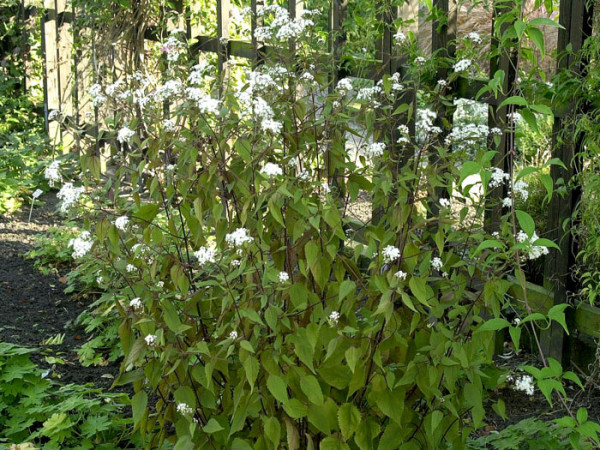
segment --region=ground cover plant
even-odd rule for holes
[[[99,155],[92,149],[81,155],[81,183],[65,179],[66,164],[57,159],[48,177],[60,187],[61,211],[83,216],[83,230],[70,243],[73,258],[91,266],[98,285],[109,293],[100,300],[121,316],[118,330],[124,357],[118,384],[133,384],[133,422],[149,449],[169,442],[177,448],[203,447],[264,448],[422,448],[464,447],[470,433],[483,425],[486,394],[509,384],[528,393],[539,388],[548,400],[564,403],[568,415],[558,423],[567,430],[547,439],[569,438],[574,446],[597,440],[598,426],[567,407],[564,379],[581,384],[577,376],[543,355],[544,368],[528,366],[511,375],[492,364],[494,331],[506,330],[518,351],[522,330],[527,327],[538,343],[538,331],[554,322],[566,328],[564,304],[553,307],[546,315],[532,311],[527,301],[518,309],[507,295],[509,274],[525,285],[524,263],[542,257],[555,243],[541,237],[531,214],[514,206],[529,195],[527,177],[539,174],[546,201],[556,192],[543,170],[563,162],[551,159],[507,173],[498,168],[493,144],[514,130],[515,114],[501,130],[474,123],[458,129],[438,119],[438,111],[451,106],[447,94],[459,76],[478,77],[481,39],[471,34],[459,42],[457,62],[420,55],[413,34],[396,29],[395,42],[409,62],[408,70],[372,83],[347,78],[333,80],[331,66],[315,60],[314,51],[324,37],[314,29],[319,13],[307,10],[293,20],[283,8],[271,4],[259,10],[257,38],[279,49],[265,56],[261,66],[243,71],[238,78],[222,76],[210,59],[190,62],[185,32],[174,29],[161,43],[158,62],[113,83],[96,83],[89,94],[117,138],[109,174],[101,176]],[[519,23],[496,33],[502,45],[516,49],[520,57],[538,58],[528,45],[545,54],[536,23],[525,23],[519,9],[506,8],[498,20]],[[503,102],[537,130],[537,114],[548,115],[552,110],[533,88]],[[349,214],[351,203],[365,193],[376,206],[374,217],[361,222]],[[503,72],[493,74],[483,93],[510,95],[501,91]],[[492,208],[500,212],[491,228],[480,217]],[[406,101],[411,92],[420,98],[417,111]],[[514,148],[504,166],[513,169],[517,163]],[[502,189],[497,205],[484,199]],[[500,399],[494,409],[503,416],[505,406]],[[415,139],[409,132],[412,119],[416,121]],[[447,77],[436,79],[440,68],[447,69]]]

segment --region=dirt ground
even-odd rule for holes
[[[11,216],[0,216],[0,341],[41,349],[32,357],[44,371],[51,369],[49,375],[59,379],[63,383],[74,383],[83,384],[91,382],[96,386],[105,388],[111,385],[114,377],[118,374],[118,363],[103,367],[83,367],[78,361],[76,350],[89,338],[84,331],[73,326],[73,322],[84,309],[86,305],[72,299],[70,295],[64,294],[65,285],[59,281],[59,276],[43,274],[33,266],[33,261],[24,258],[24,253],[32,249],[35,235],[43,232],[61,219],[55,214],[56,198],[55,194],[48,194],[41,199],[45,204],[34,209],[31,222],[28,223],[29,210],[25,207]],[[55,336],[60,333],[65,333],[64,341],[59,345],[42,345],[42,341]],[[61,358],[66,364],[52,364],[51,358]]]

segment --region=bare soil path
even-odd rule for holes
[[[35,234],[43,232],[60,221],[55,212],[56,206],[55,195],[49,194],[41,199],[45,204],[34,209],[31,222],[28,223],[29,209],[25,208],[10,216],[0,216],[0,342],[7,342],[26,347],[33,347],[41,349],[33,358],[43,370],[52,369],[49,373],[64,383],[73,383],[84,384],[92,381],[97,387],[108,387],[113,382],[107,375],[117,376],[118,363],[105,367],[84,367],[79,363],[76,351],[87,339],[84,330],[76,328],[73,324],[86,305],[72,299],[70,295],[64,293],[65,284],[61,283],[58,275],[45,275],[35,268],[32,260],[25,259],[24,254],[33,248]],[[61,345],[41,345],[43,341],[60,333],[66,335]],[[48,356],[63,359],[66,364],[55,364]]]

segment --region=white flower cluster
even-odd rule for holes
[[[130,273],[134,272],[136,269],[136,267],[132,264],[127,264],[126,269],[127,272]]]
[[[126,126],[119,130],[117,137],[117,139],[121,144],[128,143],[129,143],[135,134],[135,131],[131,130]]]
[[[74,259],[78,259],[86,255],[93,246],[93,242],[89,231],[83,231],[78,237],[70,240],[68,244],[69,247],[72,247],[73,251],[72,256]]]
[[[162,123],[163,127],[163,130],[168,133],[171,133],[176,131],[176,126],[174,121],[170,119],[164,119]]]
[[[439,203],[441,207],[445,208],[449,208],[451,204],[450,200],[447,198],[440,198]]]
[[[526,394],[530,396],[534,395],[535,390],[532,376],[528,375],[525,375],[515,380],[515,389],[521,391],[525,392]]]
[[[238,332],[234,330],[230,332],[229,337],[232,340],[236,340],[238,337]]]
[[[198,263],[201,267],[207,263],[215,263],[216,249],[211,247],[207,247],[201,246],[194,254],[194,255],[198,261]]]
[[[57,194],[57,197],[62,200],[61,209],[62,212],[67,212],[78,200],[80,196],[84,191],[84,187],[74,187],[72,183],[65,183]]]
[[[283,172],[281,167],[277,164],[269,162],[268,162],[264,164],[264,166],[260,169],[260,173],[267,177],[272,178],[274,177],[283,175]]]
[[[331,312],[328,318],[328,320],[331,326],[336,326],[341,316],[339,312],[338,311],[334,311],[332,312]]]
[[[348,92],[352,91],[353,87],[352,81],[348,78],[344,78],[339,80],[336,86],[336,90],[342,95],[346,95]]]
[[[441,270],[443,266],[443,262],[442,262],[441,258],[437,257],[433,257],[431,261],[431,265],[434,270]]]
[[[540,239],[536,232],[534,231],[530,240],[528,236],[522,229],[517,234],[516,238],[517,242],[522,243],[528,243],[528,259],[533,260],[545,255],[549,254],[548,248],[542,245],[535,245],[534,243],[539,239]]]
[[[376,100],[377,96],[382,93],[382,88],[379,86],[375,86],[371,87],[366,87],[359,89],[356,99],[361,100],[372,103],[376,107],[380,106],[380,102]]]
[[[388,245],[382,250],[382,254],[384,259],[384,262],[389,263],[399,258],[401,254],[400,250],[394,246]]]
[[[467,40],[468,40],[475,44],[480,44],[482,43],[482,39],[480,35],[476,32],[471,32],[466,36]]]
[[[111,97],[115,97],[121,91],[124,86],[124,82],[121,78],[115,82],[107,86],[105,90],[107,95]]]
[[[400,74],[399,72],[395,72],[390,78],[391,83],[392,81],[391,90],[395,92],[400,91],[404,90],[404,86],[400,83]]]
[[[148,334],[144,339],[147,345],[151,347],[155,346],[157,343],[157,336],[152,334]]]
[[[301,36],[307,28],[313,26],[314,22],[306,17],[315,13],[309,10],[302,11],[299,17],[295,19],[291,19],[288,10],[278,5],[266,5],[257,9],[257,16],[262,17],[272,14],[273,18],[268,26],[257,27],[255,31],[255,38],[259,40],[269,40],[273,39],[280,40],[287,40]]]
[[[473,153],[480,147],[485,145],[487,137],[490,132],[489,127],[484,124],[478,124],[468,123],[463,125],[454,126],[452,130],[448,135],[445,140],[446,145],[453,145],[455,151],[465,151]]]
[[[160,102],[167,101],[175,97],[183,92],[183,84],[178,80],[167,80],[165,83],[157,88],[153,95],[155,101]]]
[[[58,160],[54,160],[45,170],[44,175],[48,182],[51,187],[54,187],[55,182],[62,180],[59,171],[60,163]]]
[[[441,128],[434,125],[434,121],[437,117],[437,114],[433,110],[427,109],[419,109],[417,113],[416,129],[417,139],[420,142],[424,142],[429,134],[437,134],[442,132]]]
[[[92,103],[94,107],[98,107],[105,103],[106,102],[106,98],[102,93],[102,87],[101,85],[96,83],[91,86],[88,92],[92,100]]]
[[[203,83],[205,74],[214,68],[214,65],[209,64],[208,62],[204,61],[192,67],[190,73],[188,77],[188,82],[193,85],[199,85]]]
[[[114,223],[116,228],[122,231],[125,231],[129,222],[129,218],[126,216],[121,216],[116,219]]]
[[[460,60],[454,64],[453,68],[455,72],[459,72],[469,70],[473,62],[469,59],[462,59]]]
[[[188,405],[185,403],[178,403],[176,407],[177,412],[183,415],[190,415],[193,413],[193,409]]]
[[[288,281],[289,279],[290,278],[288,273],[284,271],[281,271],[278,276],[279,281],[280,283],[284,283]]]
[[[362,151],[368,158],[381,157],[386,149],[385,143],[376,142],[366,145],[362,146]]]
[[[424,66],[427,61],[424,57],[420,56],[419,56],[414,59],[414,61],[415,65],[420,66]]]
[[[502,201],[502,207],[505,208],[511,208],[513,204],[512,198],[510,197],[504,197]]]
[[[393,275],[397,278],[402,281],[406,279],[407,275],[407,273],[402,271],[403,270],[399,270]]]
[[[510,180],[510,176],[509,174],[504,172],[502,169],[496,167],[492,169],[491,178],[489,184],[489,188],[494,188],[499,187],[503,185],[505,181]]]
[[[227,234],[225,237],[225,241],[230,245],[235,247],[239,247],[245,244],[253,241],[254,239],[253,237],[249,236],[247,228],[238,228],[232,233]]]
[[[171,32],[171,36],[167,40],[161,47],[161,51],[165,53],[168,61],[174,62],[178,60],[180,55],[185,49],[185,45],[178,39],[174,36],[175,32]],[[178,31],[177,29],[173,31]]]
[[[208,95],[200,88],[191,87],[186,89],[186,95],[188,99],[196,103],[196,105],[202,114],[213,114],[215,115],[219,113],[221,106],[221,102],[218,100],[213,98]]]
[[[139,310],[143,308],[143,306],[140,298],[138,297],[136,297],[129,302],[129,306],[134,309],[137,310]]]
[[[403,45],[407,43],[408,42],[408,38],[405,33],[401,32],[403,31],[399,31],[393,36],[394,42],[395,40],[396,45]]]
[[[529,196],[528,187],[528,183],[523,180],[520,180],[515,182],[513,186],[514,192],[515,194],[520,196],[524,202],[527,200]]]

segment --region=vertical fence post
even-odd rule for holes
[[[549,205],[548,220],[548,238],[559,244],[560,252],[552,248],[545,261],[545,281],[548,287],[554,291],[554,305],[566,303],[568,299],[568,292],[576,290],[576,283],[572,275],[577,250],[570,229],[572,216],[580,196],[580,190],[576,188],[568,191],[565,196],[554,195]],[[570,70],[572,76],[580,76],[584,70],[576,59],[577,53],[581,49],[586,38],[592,34],[593,3],[589,3],[585,0],[560,0],[559,21],[560,25],[557,48],[558,57],[557,70]],[[560,159],[566,166],[566,170],[554,164],[551,168],[551,176],[555,183],[561,177],[567,186],[575,174],[581,162],[579,154],[582,150],[583,140],[581,136],[575,136],[575,127],[572,119],[579,106],[574,98],[567,106],[562,116],[554,118],[552,138],[552,157]],[[541,345],[545,354],[559,361],[564,365],[569,363],[570,357],[569,339],[565,339],[563,328],[553,321],[551,327],[541,333]],[[563,229],[565,223],[569,224],[569,229]]]
[[[227,60],[228,52],[228,46],[229,32],[229,22],[230,0],[217,0],[217,27],[218,71],[219,77],[223,82],[225,75],[225,64]]]

